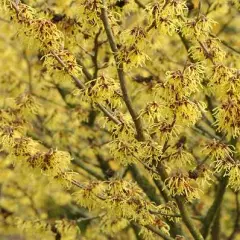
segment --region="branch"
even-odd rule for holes
[[[144,227],[156,234],[161,237],[165,240],[174,240],[174,239],[160,230],[154,227],[149,225],[147,226],[142,226],[136,223],[132,223],[133,225],[139,228]]]
[[[192,222],[192,220],[188,212],[186,207],[184,205],[183,199],[179,196],[177,196],[176,199],[177,204],[179,209],[182,216],[182,218],[187,227],[194,238],[196,240],[202,240],[204,239],[200,232],[199,231],[194,225]]]
[[[137,139],[141,141],[144,141],[144,135],[141,121],[134,109],[130,98],[128,94],[126,83],[125,76],[123,69],[123,64],[119,59],[117,55],[118,54],[118,50],[108,19],[107,9],[106,2],[105,0],[102,0],[103,8],[102,6],[101,13],[101,18],[106,32],[111,49],[114,55],[115,63],[116,63],[117,71],[123,96],[123,99],[134,122],[137,134]]]
[[[98,161],[103,174],[104,174],[105,178],[107,179],[111,178],[114,174],[115,172],[110,165],[108,161],[104,160],[104,159],[100,154],[96,154],[96,157]]]
[[[55,52],[51,52],[56,59],[65,69],[72,78],[73,79],[75,84],[79,89],[84,89],[82,90],[86,89],[85,84],[84,86],[84,82],[83,84],[79,78],[78,80],[78,78],[67,71],[67,68],[65,64],[62,60]],[[112,113],[103,106],[100,104],[96,103],[97,107],[110,119],[114,122],[119,125],[122,124],[118,119],[113,116],[113,113]]]
[[[238,54],[240,54],[240,51],[230,45],[224,40],[220,40],[223,45],[227,47],[231,50]]]
[[[126,85],[124,72],[123,69],[123,63],[120,62],[117,55],[118,53],[117,45],[116,45],[114,37],[108,21],[107,9],[105,0],[102,0],[103,5],[102,12],[102,19],[103,23],[108,39],[112,52],[113,52],[116,65],[121,88],[123,95],[123,99],[127,107],[135,125],[135,126],[137,133],[137,139],[140,141],[144,141],[144,135],[141,122],[134,110],[132,104],[131,100],[128,94]],[[142,189],[147,190],[148,195],[152,201],[153,197],[151,193],[150,183],[146,183],[146,178],[139,174],[138,170],[134,165],[131,170],[134,174],[135,177],[137,177],[136,180]]]
[[[94,64],[94,79],[96,79],[98,74],[99,68],[98,64],[98,60],[99,44],[98,39],[101,33],[101,30],[103,29],[100,28],[96,35],[94,39],[94,45],[93,49],[94,55],[92,56],[92,60]]]
[[[137,4],[139,8],[145,9],[145,5],[138,0],[134,0],[136,4]]]
[[[235,194],[236,208],[236,217],[233,231],[232,232],[228,239],[229,240],[233,240],[238,230],[239,232],[240,230],[240,210],[239,197],[238,193],[240,192],[236,192]]]
[[[216,195],[215,199],[208,211],[204,219],[203,220],[203,226],[201,230],[203,237],[206,238],[209,232],[209,230],[214,220],[220,206],[222,202],[223,198],[228,182],[228,177],[223,177],[219,185],[218,191]]]
[[[153,187],[147,178],[139,172],[136,166],[137,165],[131,165],[130,168],[133,177],[139,185],[144,191],[150,200],[154,202],[159,205],[160,204],[162,204],[161,200],[157,194],[156,191],[155,187]]]
[[[88,81],[90,81],[94,79],[90,72],[88,70],[83,63],[79,58],[77,58],[77,62],[82,68],[82,70]]]
[[[214,221],[211,231],[211,235],[212,239],[220,239],[221,231],[220,219],[221,217],[221,208],[219,208]]]
[[[165,234],[165,233],[154,227],[150,226],[146,226],[146,228],[153,232],[164,239],[165,240],[174,240],[174,238],[170,237],[170,236]]]

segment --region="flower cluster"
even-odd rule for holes
[[[195,64],[189,64],[185,69],[184,67],[183,71],[179,70],[170,72],[166,72],[166,81],[164,85],[164,90],[166,99],[167,98],[169,98],[169,100],[174,99],[181,99],[185,96],[187,97],[194,93],[198,91],[201,86],[201,82],[203,77],[204,69],[204,68],[201,64],[197,63]]]
[[[203,149],[203,152],[207,154],[210,158],[215,160],[229,158],[232,156],[233,152],[233,146],[230,146],[222,142],[215,139],[212,140],[206,143]]]
[[[22,1],[0,0],[0,53],[0,151],[0,237],[5,230],[26,240],[33,239],[106,239],[111,238],[130,239],[141,238],[151,240],[160,238],[171,239],[195,238],[208,239],[207,233],[214,220],[219,221],[229,237],[232,225],[225,225],[225,218],[218,219],[218,214],[210,210],[220,206],[223,197],[212,199],[220,193],[225,194],[226,207],[220,209],[224,217],[229,208],[237,208],[232,192],[224,187],[228,186],[236,192],[240,190],[239,138],[240,134],[240,70],[239,51],[233,46],[238,44],[238,12],[239,5],[237,0],[198,1],[174,0],[94,0]],[[15,223],[25,232],[20,234]],[[191,218],[204,219],[195,223]],[[76,228],[81,228],[82,232],[80,237]],[[206,200],[214,205],[205,204]],[[183,207],[186,201],[189,207]],[[20,216],[22,220],[14,220]]]
[[[204,68],[201,64],[198,63],[194,64],[190,64],[183,69],[182,71],[180,70],[168,72],[166,74],[166,80],[163,84],[161,83],[156,85],[155,88],[156,96],[162,98],[162,101],[164,101],[165,107],[161,107],[162,118],[172,116],[172,118],[176,118],[176,124],[183,125],[194,125],[201,117],[201,112],[204,111],[205,105],[202,103],[190,100],[191,95],[197,92],[201,86],[201,82],[203,77]],[[168,109],[168,114],[167,112],[165,109]],[[166,116],[163,116],[165,112]]]
[[[209,36],[213,27],[214,26],[212,25],[217,23],[212,19],[204,15],[201,14],[197,16],[198,17],[187,19],[186,21],[181,29],[181,31],[186,38],[189,39],[199,39],[199,38],[203,39],[208,36]]]
[[[112,108],[115,108],[121,106],[121,102],[120,87],[118,82],[114,79],[104,75],[103,75],[98,78],[94,80],[90,81],[86,84],[87,87],[83,94],[83,97],[88,103],[90,99],[95,103],[105,104],[109,104]]]
[[[14,21],[20,26],[19,32],[23,34],[23,39],[25,36],[27,43],[32,42],[33,47],[43,52],[44,58],[44,65],[50,70],[56,70],[56,72],[60,72],[64,75],[65,71],[66,72],[71,75],[77,75],[81,72],[81,68],[77,63],[75,57],[71,53],[64,49],[64,37],[62,32],[58,30],[57,26],[52,21],[44,19],[39,18],[32,8],[24,4],[20,3],[14,7],[15,14],[13,14]]]
[[[75,222],[71,222],[66,220],[58,220],[52,223],[51,222],[47,223],[45,221],[36,219],[32,220],[24,220],[20,218],[16,218],[15,220],[18,227],[28,235],[32,237],[36,236],[36,232],[46,238],[53,237],[58,234],[67,240],[71,240],[76,239],[77,236],[78,238],[79,232]]]
[[[189,51],[192,57],[197,61],[203,61],[208,60],[214,63],[223,61],[226,55],[226,54],[221,47],[220,44],[219,40],[215,38],[208,38],[204,41],[198,41],[198,44],[195,45],[190,48]]]
[[[239,72],[237,69],[228,67],[222,64],[217,64],[212,67],[211,76],[208,85],[211,91],[220,99],[226,98],[227,96],[232,95],[238,94],[239,88]]]
[[[214,139],[213,141],[208,143],[205,148],[204,150],[210,157],[210,158],[214,160],[213,164],[215,169],[215,172],[223,172],[224,176],[228,176],[229,178],[229,183],[228,185],[234,189],[236,191],[238,191],[240,186],[239,169],[240,169],[238,160],[234,158],[234,147],[232,146],[227,145]]]
[[[227,170],[225,174],[225,175],[229,177],[229,183],[228,185],[236,191],[236,192],[240,190],[240,162],[238,161],[239,162],[232,163],[228,169]]]
[[[164,33],[170,34],[170,35],[177,30],[182,20],[182,18],[187,12],[187,7],[185,1],[172,0],[170,1],[164,1],[156,2],[152,3],[147,6],[146,11],[150,12],[149,16],[150,28],[154,27],[155,28]]]
[[[147,226],[149,224],[153,224],[160,228],[166,232],[168,232],[168,225],[163,221],[156,215],[152,213],[162,209],[162,206],[156,206],[152,203],[145,199],[144,195],[141,189],[135,184],[131,182],[123,180],[116,180],[104,183],[102,182],[94,182],[89,184],[84,188],[82,190],[75,193],[74,194],[76,201],[81,205],[93,209],[97,208],[98,204],[101,204],[103,211],[108,210],[104,216],[103,223],[105,222],[105,224],[110,221],[109,216],[114,216],[117,220],[116,224],[119,223],[121,227],[126,225],[129,221],[133,220],[143,226]],[[169,212],[171,207],[169,206]]]
[[[239,97],[232,96],[222,102],[221,105],[215,108],[214,113],[216,117],[216,120],[215,125],[217,126],[217,130],[225,133],[229,136],[231,136],[236,137],[240,135],[240,123],[239,119],[240,109],[240,101]]]
[[[172,196],[176,196],[177,195],[186,197],[187,200],[190,201],[200,197],[199,194],[201,190],[200,190],[198,185],[196,181],[190,178],[186,174],[179,172],[175,172],[177,173],[173,173],[172,176],[171,176],[165,180],[165,186],[169,189],[170,193]]]
[[[80,72],[81,74],[81,68],[77,63],[76,58],[69,51],[65,50],[61,50],[56,53],[55,52],[47,54],[43,57],[44,61],[44,66],[48,69],[49,73],[53,75],[56,79],[56,80],[61,81],[61,78],[66,78],[70,73],[70,76],[77,76]]]

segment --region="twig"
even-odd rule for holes
[[[82,70],[88,81],[90,81],[94,79],[90,72],[88,70],[83,63],[79,58],[77,58],[77,62],[82,68]]]
[[[32,71],[32,65],[30,60],[27,55],[26,50],[25,52],[24,50],[23,55],[26,61],[27,65],[28,72],[29,82],[29,92],[31,93],[33,92],[32,79],[32,74],[33,76]]]
[[[129,167],[132,173],[133,178],[137,181],[139,185],[144,191],[150,200],[154,202],[159,205],[159,204],[163,203],[162,202],[158,195],[157,195],[155,187],[153,186],[152,185],[146,177],[138,171],[138,168],[134,165],[132,165]]]
[[[101,13],[101,18],[106,32],[111,49],[114,55],[115,63],[116,63],[117,71],[123,96],[123,99],[134,122],[137,134],[137,139],[141,141],[145,140],[144,139],[144,134],[141,121],[134,109],[130,98],[128,93],[125,79],[125,75],[123,69],[123,64],[119,59],[118,54],[118,50],[109,22],[108,18],[106,1],[102,0],[103,8],[102,6]]]
[[[146,226],[146,228],[153,232],[161,237],[165,240],[173,240],[175,239],[171,237],[158,229],[154,227],[149,225],[150,226]]]
[[[239,196],[239,192],[237,192],[235,193],[236,209],[236,217],[234,227],[232,232],[228,239],[229,240],[233,240],[238,230],[239,232],[240,228],[240,209]]]
[[[227,43],[225,40],[219,39],[222,44],[233,51],[238,54],[240,54],[240,50],[238,50]],[[216,38],[217,38],[215,35],[211,34],[210,35],[211,37]]]
[[[76,85],[79,89],[84,89],[82,90],[86,89],[85,85],[75,76],[68,72],[67,68],[65,64],[62,60],[55,52],[51,52],[56,59],[65,69],[72,78],[74,81]],[[110,119],[114,122],[119,125],[122,124],[118,119],[113,116],[113,113],[112,113],[103,106],[100,104],[96,103],[96,104],[101,111]]]
[[[184,199],[180,196],[175,196],[175,199],[182,217],[183,220],[185,224],[195,240],[204,240],[204,239],[200,232],[195,226],[193,223],[189,213],[186,207],[185,206]],[[162,181],[165,181],[168,177],[168,175],[163,165],[160,163],[158,166],[158,170],[160,175],[162,179]]]
[[[98,58],[99,46],[98,39],[101,33],[101,30],[103,29],[100,28],[95,37],[94,41],[94,45],[93,49],[94,55],[92,56],[92,60],[94,64],[94,79],[96,79],[98,75],[99,68],[98,63]]]
[[[97,219],[102,217],[107,213],[103,213],[101,214],[97,215],[99,216],[91,216],[78,218],[76,221],[79,223],[80,222],[92,220]]]
[[[139,8],[145,9],[145,5],[138,0],[134,0],[136,4],[137,4]]]
[[[203,220],[203,226],[201,230],[204,239],[206,238],[209,232],[209,230],[212,224],[220,206],[222,202],[223,198],[228,182],[228,177],[223,177],[220,182],[218,191],[215,197],[215,199],[208,211],[206,215]]]
[[[135,223],[132,224],[138,227],[144,227],[156,234],[161,237],[165,240],[173,240],[175,239],[171,237],[165,233],[158,229],[154,227],[149,225],[147,226],[143,226],[139,224]]]
[[[182,216],[182,218],[187,227],[195,240],[205,240],[199,231],[192,222],[191,215],[190,217],[189,213],[186,208],[182,198],[179,196],[177,196],[176,199],[177,204]]]

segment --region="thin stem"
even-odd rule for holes
[[[228,182],[228,177],[223,177],[219,185],[218,191],[212,204],[203,220],[203,226],[201,230],[203,237],[206,238],[209,232],[211,226],[215,218],[219,208],[223,200],[224,193],[225,193]]]
[[[88,70],[83,63],[79,58],[77,58],[77,62],[82,68],[82,70],[84,74],[88,81],[90,81],[94,79],[90,72]]]
[[[134,0],[136,4],[137,4],[139,8],[145,9],[145,5],[138,0]]]
[[[108,39],[112,52],[113,52],[116,65],[121,88],[123,96],[123,99],[135,125],[136,130],[137,134],[137,139],[141,141],[144,141],[144,134],[141,121],[134,109],[132,103],[132,102],[128,93],[126,84],[125,75],[123,69],[123,63],[119,60],[118,55],[118,49],[109,23],[107,10],[107,6],[105,0],[102,0],[102,2],[103,6],[101,10],[102,16],[101,15],[102,20]]]
[[[131,165],[130,168],[133,177],[139,185],[144,191],[150,200],[154,202],[159,205],[160,204],[162,204],[162,202],[158,195],[157,195],[155,187],[151,185],[151,184],[147,178],[142,174],[139,172],[136,166],[137,165]]]
[[[29,82],[29,92],[31,93],[33,92],[32,79],[32,65],[30,60],[27,55],[26,50],[25,52],[24,50],[23,55],[26,61],[27,65],[28,72]]]
[[[152,226],[146,226],[146,228],[153,232],[164,239],[165,240],[173,240],[175,239],[171,237],[158,229]]]
[[[103,29],[100,28],[94,39],[94,45],[93,50],[94,54],[92,58],[92,60],[94,64],[94,79],[96,79],[97,78],[99,69],[98,60],[99,44],[98,39],[101,33],[101,30]]]
[[[187,227],[195,240],[202,240],[204,239],[200,232],[199,231],[194,225],[192,222],[191,216],[189,214],[185,205],[183,201],[184,201],[179,195],[176,199],[177,204],[182,216],[182,218]]]
[[[240,209],[239,196],[239,192],[237,192],[235,193],[236,209],[236,217],[234,227],[232,232],[228,239],[228,240],[232,240],[236,237],[235,236],[239,230],[240,228]]]
[[[107,214],[105,212],[96,216],[90,216],[78,218],[76,221],[79,223],[80,222],[92,220],[94,220],[102,217]]]
[[[233,51],[238,54],[240,54],[240,51],[230,45],[229,44],[229,43],[224,40],[220,39],[220,42],[225,46]],[[211,37],[216,38],[216,36],[212,34],[210,34]]]
[[[221,231],[220,219],[221,217],[221,208],[219,208],[214,221],[211,231],[211,236],[213,240],[216,239],[220,239]]]
[[[175,239],[171,237],[160,230],[154,227],[149,225],[147,226],[143,226],[139,224],[135,223],[131,223],[134,225],[140,228],[143,227],[144,227],[151,231],[157,235],[161,237],[165,240],[173,240]]]

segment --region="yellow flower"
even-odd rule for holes
[[[165,119],[160,121],[156,123],[155,123],[150,126],[150,131],[149,133],[153,136],[157,135],[156,136],[160,138],[161,143],[164,143],[164,141],[170,139],[170,138],[174,138],[178,136],[180,132],[180,126],[177,124],[175,124],[175,120],[174,120]]]
[[[217,130],[223,132],[227,134],[227,136],[231,136],[236,137],[240,135],[240,99],[237,97],[233,96],[229,96],[226,100],[222,102],[220,106],[216,107],[214,110],[214,114],[216,118],[216,121],[214,125],[217,126]]]
[[[149,56],[144,52],[144,49],[140,49],[136,44],[130,45],[126,44],[128,45],[121,45],[117,53],[118,64],[123,63],[124,67],[124,69],[128,69],[134,68],[145,65],[146,61],[151,60]]]
[[[193,199],[199,198],[199,191],[200,191],[196,182],[196,181],[190,178],[185,174],[180,172],[177,172],[165,180],[165,187],[170,190],[169,191],[172,196],[176,196],[177,195],[187,197],[185,198],[189,201],[195,200]]]
[[[162,152],[162,146],[160,145],[156,142],[150,140],[140,143],[139,145],[137,154],[136,154],[141,161],[145,163],[151,168],[157,165],[161,158]]]
[[[172,35],[178,28],[181,24],[182,20],[187,11],[187,7],[185,1],[180,0],[169,0],[171,1],[166,1],[150,3],[146,8],[146,10],[148,13],[150,25],[150,28],[155,28],[159,29],[161,33],[166,33],[170,35]]]
[[[137,150],[137,147],[134,146],[138,144],[137,143],[136,140],[132,139],[133,140],[125,140],[119,139],[117,138],[108,144],[110,148],[110,152],[114,159],[119,161],[121,164],[126,165],[133,163],[134,163],[138,160],[136,160],[136,156],[135,154]]]
[[[240,75],[239,71],[237,69],[228,67],[223,65],[224,64],[217,64],[213,66],[211,73],[210,79],[208,85],[213,94],[219,98],[221,100],[223,100],[228,97],[229,93],[230,94],[238,95],[240,89],[240,85],[239,81]]]
[[[177,211],[178,213],[178,208],[176,202],[172,201],[170,201],[165,204],[160,204],[162,205],[157,206],[157,210],[161,216],[161,214],[162,214],[164,218],[168,219],[170,221],[178,221],[181,219],[176,217],[174,217],[170,215],[175,215],[176,213]]]
[[[184,125],[191,126],[195,124],[200,119],[202,115],[201,111],[204,111],[205,107],[205,104],[203,103],[196,103],[186,98],[181,101],[177,101],[172,104],[172,107],[175,109],[177,118],[176,117],[176,122],[180,125]]]
[[[90,182],[84,187],[78,191],[77,191],[73,193],[73,197],[77,203],[81,206],[89,209],[90,210],[98,208],[100,206],[104,207],[105,206],[105,202],[101,200],[102,199],[97,196],[102,194],[105,188],[100,182]]]
[[[192,165],[194,163],[194,159],[193,155],[185,150],[184,149],[183,147],[179,147],[176,152],[171,153],[168,160],[169,161],[169,165],[173,166],[177,166],[177,167],[181,166]]]
[[[41,19],[33,19],[35,20],[31,20],[30,25],[31,26],[30,31],[27,35],[27,36],[36,38],[40,43],[40,48],[44,50],[50,51],[51,50],[56,50],[63,49],[64,45],[64,37],[62,33],[57,29],[56,25],[49,20]]]
[[[31,95],[26,93],[24,93],[15,98],[16,107],[20,109],[20,111],[24,113],[24,112],[28,112],[36,115],[39,110],[40,105],[37,102],[34,96]]]
[[[230,168],[229,166],[229,169],[225,175],[228,176],[229,176],[229,182],[228,186],[229,186],[235,190],[235,191],[239,191],[240,189],[240,162],[238,162],[234,163]]]
[[[168,113],[169,115],[170,110],[167,106],[161,103],[159,103],[155,101],[152,102],[148,103],[144,109],[140,111],[139,117],[140,117],[146,120],[147,123],[152,124],[161,120],[164,120]]]
[[[20,24],[22,31],[29,39],[33,39],[37,40],[35,44],[37,43],[39,45],[38,47],[42,50],[46,51],[54,50],[63,49],[64,45],[64,38],[63,34],[59,31],[54,23],[49,20],[43,19],[37,19],[36,17],[36,13],[34,9],[24,4],[19,3],[18,6],[18,10],[17,15],[14,9],[12,10],[15,12],[13,15],[14,20],[19,24]]]
[[[200,64],[190,64],[190,65],[186,67],[183,71],[179,70],[175,71],[170,71],[166,72],[167,79],[164,85],[165,98],[171,100],[176,98],[181,99],[185,96],[189,96],[193,93],[198,91],[198,90],[201,85],[201,81],[204,69]]]
[[[212,19],[202,14],[201,14],[194,18],[188,19],[187,19],[185,23],[183,25],[181,29],[182,32],[190,41],[194,39],[204,38],[208,37],[211,32],[212,29],[214,24],[216,24],[216,22]]]
[[[61,238],[63,238],[65,240],[74,240],[78,238],[79,230],[79,229],[75,221],[71,221],[63,219],[64,220],[56,220],[54,225],[59,233],[61,234]]]
[[[121,101],[120,86],[117,80],[111,78],[104,75],[102,75],[96,79],[88,82],[86,85],[87,87],[84,93],[84,98],[89,101],[89,97],[92,101],[96,103],[105,104],[109,104],[112,108],[121,106]]]
[[[220,46],[220,43],[218,39],[214,38],[207,38],[207,39],[203,41],[199,41],[192,46],[190,47],[189,52],[194,59],[200,61],[208,60],[215,63],[216,62],[222,62],[224,59],[226,55],[226,54],[222,49]]]
[[[68,77],[75,76],[79,76],[77,75],[81,74],[81,68],[77,63],[75,56],[68,51],[66,50],[60,50],[54,54],[56,54],[56,56],[52,53],[50,53],[48,54],[43,57],[44,61],[44,65],[48,70],[50,74],[58,74],[64,76],[64,75],[68,76],[70,73],[70,76]]]
[[[203,152],[210,156],[211,159],[214,159],[219,160],[224,159],[233,155],[233,151],[234,147],[230,145],[228,145],[222,142],[215,139],[213,139],[213,140],[206,143],[203,149]]]
[[[26,22],[28,20],[34,19],[36,14],[36,10],[33,8],[27,5],[20,2],[19,1],[18,8],[18,15],[16,19],[14,20],[18,21],[18,20],[22,22]],[[13,9],[13,13],[12,17],[16,18],[16,14],[14,10]]]
[[[61,174],[68,170],[71,160],[70,154],[68,152],[58,151],[51,149],[47,152],[37,152],[31,156],[26,159],[26,164],[27,162],[28,166],[34,168],[39,169],[44,173],[50,176],[56,177]]]
[[[219,173],[220,172],[225,171],[225,173],[231,168],[233,163],[234,163],[234,161],[231,157],[227,157],[223,159],[218,159],[213,162],[214,164],[215,172]]]

